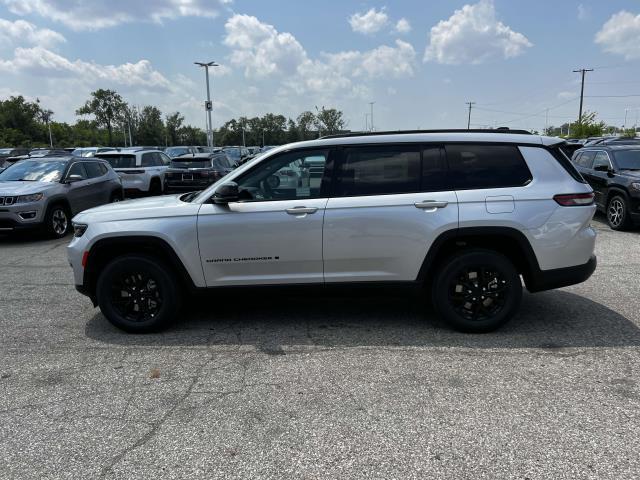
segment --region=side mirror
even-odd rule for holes
[[[65,183],[69,184],[84,180],[84,179],[81,175],[75,174],[71,175],[70,175],[66,178]]]
[[[233,182],[225,183],[218,187],[212,198],[214,204],[225,204],[239,200],[239,191],[237,183]]]

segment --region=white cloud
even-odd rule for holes
[[[223,0],[103,0],[80,1],[58,0],[0,0],[13,13],[19,15],[37,15],[63,24],[75,30],[96,30],[145,19],[150,19],[155,22],[183,17],[195,16],[212,18],[218,16],[218,7],[231,2]]]
[[[626,11],[620,11],[612,16],[603,26],[600,31],[596,34],[595,41],[598,44],[607,52],[622,56],[627,60],[632,60],[640,58],[640,15],[635,15]]]
[[[356,32],[366,34],[372,34],[377,32],[383,28],[388,22],[388,17],[383,8],[379,11],[374,8],[372,8],[365,13],[356,13],[350,16],[348,21],[353,31]]]
[[[5,45],[8,44],[27,44],[48,47],[52,46],[56,44],[65,42],[66,40],[60,33],[45,28],[41,29],[26,21],[22,20],[17,20],[14,22],[0,18],[0,42]]]
[[[400,18],[397,22],[395,26],[396,33],[397,32],[401,34],[405,34],[410,32],[412,28],[409,21],[405,18]]]
[[[416,53],[411,44],[397,39],[395,46],[383,45],[368,51],[346,51],[335,53],[325,53],[318,59],[312,59],[300,43],[292,34],[278,31],[271,25],[261,22],[255,17],[247,15],[235,15],[227,21],[225,28],[227,33],[223,41],[231,50],[230,59],[231,63],[244,68],[245,76],[250,78],[277,75],[284,77],[283,86],[300,94],[305,92],[328,93],[342,93],[346,95],[356,95],[364,91],[351,80],[355,78],[401,77],[413,75]]]
[[[579,4],[577,8],[577,16],[580,21],[582,21],[586,20],[590,17],[591,13],[591,8],[582,4]]]
[[[31,48],[15,48],[13,59],[5,60],[0,59],[0,70],[14,74],[25,73],[48,78],[72,78],[90,84],[106,83],[131,87],[140,87],[146,90],[171,90],[171,83],[161,73],[154,69],[148,60],[141,60],[135,63],[126,63],[119,65],[101,65],[96,63],[79,60],[71,61],[64,57],[43,47],[38,46]]]
[[[496,57],[511,58],[521,54],[533,44],[523,34],[516,32],[497,19],[493,0],[482,0],[478,3],[473,5],[466,5],[457,11],[447,20],[442,20],[430,30],[430,42],[426,49],[424,61],[434,61],[444,64],[479,64]]]

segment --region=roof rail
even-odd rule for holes
[[[386,135],[410,134],[431,133],[493,133],[510,134],[531,135],[531,132],[524,130],[517,130],[500,127],[495,129],[446,129],[424,130],[407,130],[385,131],[363,132],[354,132],[322,136],[321,139],[326,139],[352,137]]]

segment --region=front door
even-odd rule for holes
[[[328,199],[323,186],[324,179],[316,180],[315,175],[318,168],[326,167],[329,157],[329,149],[284,152],[264,161],[234,180],[239,184],[240,201],[222,205],[210,203],[203,204],[199,212],[198,223],[198,238],[201,258],[207,286],[323,283],[322,231],[325,209]]]
[[[73,215],[93,207],[94,188],[90,180],[82,162],[75,162],[70,168],[66,176],[67,179],[73,176],[74,181],[67,184],[67,197],[69,201]]]

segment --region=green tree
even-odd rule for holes
[[[600,122],[596,121],[597,114],[594,112],[585,112],[582,117],[582,121],[572,124],[570,129],[572,137],[585,138],[595,136],[601,136],[606,126],[605,122],[601,121]]]
[[[343,112],[334,108],[328,109],[323,106],[316,116],[315,124],[321,134],[324,135],[336,134],[343,130],[346,126],[346,122],[343,117]]]
[[[165,127],[162,120],[162,113],[157,107],[148,105],[144,107],[140,113],[139,123],[137,131],[137,140],[140,145],[165,145]]]
[[[123,111],[126,107],[126,104],[120,95],[115,91],[102,89],[99,89],[91,93],[91,98],[81,107],[76,110],[76,115],[93,115],[98,125],[103,126],[107,129],[108,135],[108,144],[112,145],[114,123],[115,125],[122,116]]]
[[[316,116],[310,111],[304,111],[296,119],[299,136],[299,140],[309,140],[316,136],[312,131],[313,128],[316,123]]]
[[[170,146],[178,145],[180,144],[179,135],[180,129],[182,128],[184,121],[184,116],[178,112],[174,112],[166,117],[165,123],[166,127],[166,131],[168,140]]]

